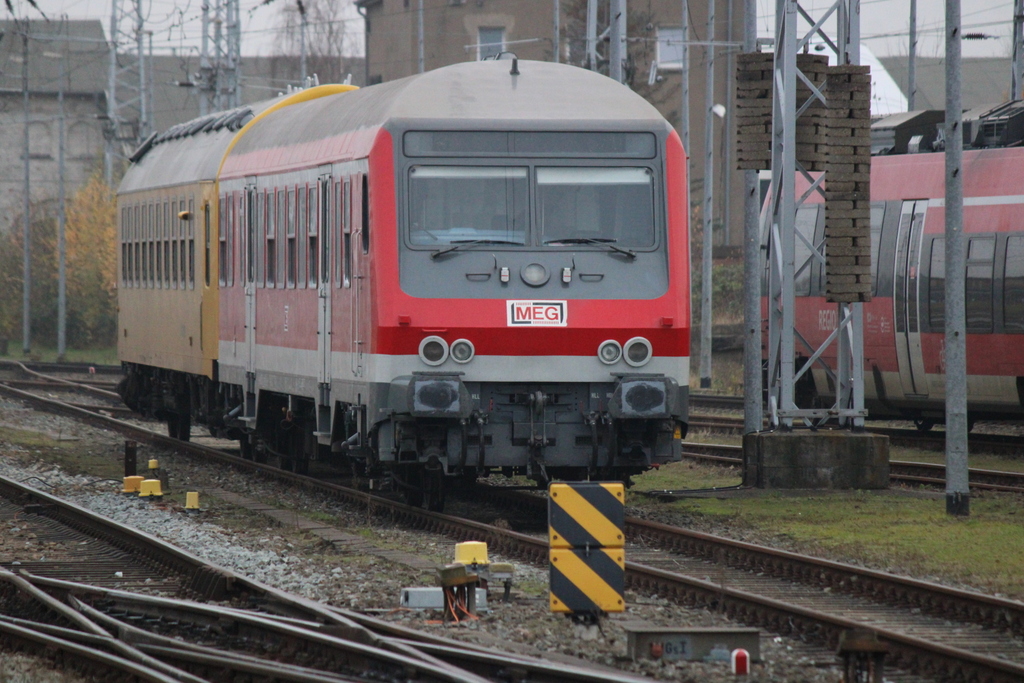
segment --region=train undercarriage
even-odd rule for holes
[[[426,372],[395,379],[370,406],[334,402],[328,435],[317,399],[261,390],[254,415],[247,416],[244,388],[205,377],[134,364],[125,364],[126,376],[118,390],[127,405],[140,414],[167,422],[170,437],[188,441],[193,424],[204,426],[212,436],[239,441],[242,458],[269,463],[305,475],[314,461],[358,478],[371,488],[400,491],[410,505],[443,510],[446,491],[494,474],[528,477],[540,488],[555,480],[620,480],[629,484],[631,476],[680,459],[680,441],[687,433],[687,388],[662,375],[626,375],[608,383],[463,383],[457,376]],[[383,419],[371,420],[367,415],[384,415]]]

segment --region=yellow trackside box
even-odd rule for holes
[[[557,613],[586,614],[597,615],[608,612],[625,611],[624,588],[625,555],[624,550],[624,485],[620,482],[608,483],[578,482],[551,484],[549,488],[550,610]]]
[[[609,483],[577,482],[573,483],[554,483],[549,486],[549,526],[550,548],[624,547],[624,485],[620,482]]]

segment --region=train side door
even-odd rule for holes
[[[928,200],[903,201],[897,233],[894,290],[894,318],[898,366],[904,395],[908,397],[924,397],[928,395],[928,387],[922,351],[921,336],[921,291],[920,269],[923,229]]]
[[[318,291],[318,369],[318,382],[322,385],[329,385],[331,381],[331,290],[330,284],[331,266],[330,254],[334,247],[336,218],[331,208],[332,180],[329,172],[318,177],[319,192],[320,260]]]
[[[245,191],[244,208],[245,213],[243,225],[244,259],[243,274],[244,282],[246,345],[245,359],[247,376],[251,383],[256,371],[256,247],[258,231],[256,206],[257,202],[257,192],[255,184],[247,184]]]
[[[361,246],[368,244],[368,207],[367,182],[365,174],[360,173],[355,175],[351,184],[352,197],[350,226],[353,233],[358,233],[358,239],[351,239],[346,246],[348,250],[345,257],[351,259],[352,267],[352,305],[351,324],[352,344],[351,367],[353,376],[359,377],[363,375],[364,327],[362,319],[362,302],[365,287],[364,256],[368,251]]]

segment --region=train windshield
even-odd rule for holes
[[[412,244],[430,246],[477,241],[484,241],[522,245],[526,244],[529,200],[528,169],[519,167],[429,166],[417,166],[410,169],[410,240]]]
[[[539,224],[541,243],[556,246],[560,243],[575,244],[585,241],[613,243],[625,247],[652,247],[655,241],[653,172],[647,168],[620,167],[614,168],[584,167],[541,167],[536,170]]]

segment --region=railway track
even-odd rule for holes
[[[945,485],[945,466],[941,464],[890,460],[890,480],[897,484],[926,485],[940,487]],[[1024,493],[1024,473],[971,468],[969,472],[969,485],[972,489],[998,491],[1014,493]],[[713,464],[738,467],[743,465],[742,447],[729,445],[698,443],[685,443],[683,450],[683,457]],[[651,492],[652,495],[672,496],[671,491]]]
[[[84,508],[0,476],[0,522],[16,520],[18,533],[47,548],[45,561],[0,561],[0,640],[42,651],[59,651],[89,663],[86,669],[109,681],[112,674],[150,681],[192,682],[242,675],[295,682],[387,680],[462,683],[510,680],[513,669],[536,681],[610,683],[637,681],[632,676],[561,665],[438,638],[346,610],[331,608],[271,587],[206,562],[174,546],[100,516]],[[146,589],[144,595],[125,588]]]
[[[635,519],[628,519],[629,557],[644,560],[627,562],[627,583],[639,591],[666,594],[682,604],[718,609],[738,621],[833,648],[844,630],[868,626],[890,649],[890,663],[910,676],[921,675],[943,680],[1006,681],[1024,679],[1024,603],[994,597],[797,554],[748,544]],[[546,564],[548,548],[546,539],[408,506],[336,484],[314,480],[194,444],[183,443],[145,429],[13,389],[0,387],[4,392],[60,412],[116,429],[131,437],[271,474],[276,478],[384,513],[395,523],[440,533],[458,540],[483,540],[500,553]],[[514,492],[489,490],[487,498],[494,501],[514,495],[515,505],[545,506],[542,498]]]

